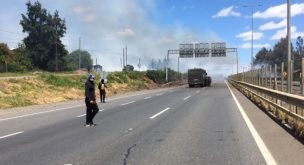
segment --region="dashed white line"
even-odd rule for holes
[[[198,93],[202,90],[197,90],[196,93]]]
[[[136,101],[132,101],[130,102],[126,102],[128,103],[121,104],[122,106],[134,103]]]
[[[249,129],[262,154],[267,164],[272,165],[276,165],[277,163],[261,138],[256,130],[248,117],[245,112],[243,108],[237,99],[229,86],[225,80],[225,82],[236,104],[238,108],[241,113],[242,116],[245,121],[245,122]]]
[[[156,94],[156,96],[160,96],[164,94],[165,93],[160,93]]]
[[[76,116],[79,118],[87,115],[85,114],[81,114],[83,115]],[[101,112],[105,110],[106,109],[103,109],[99,110],[99,112]]]
[[[156,114],[150,117],[150,119],[153,119],[165,112],[169,110],[171,108],[169,107]]]
[[[21,132],[18,132],[11,134],[3,136],[0,137],[0,139],[2,139],[16,135],[23,133],[23,131],[19,131]]]
[[[86,116],[86,114],[83,114],[76,117],[79,117],[77,118],[81,117]]]
[[[148,97],[143,98],[146,100],[147,99],[153,98],[150,96]]]
[[[190,98],[192,96],[188,96],[183,99],[186,100]]]

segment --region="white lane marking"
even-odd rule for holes
[[[35,113],[24,115],[12,117],[8,118],[0,119],[0,122],[3,121],[14,119],[22,118],[25,117],[38,115],[52,112],[60,111],[68,109],[76,108],[77,107],[81,107],[78,105],[76,106],[74,106],[66,108],[61,108],[53,110],[46,111],[42,112]]]
[[[81,117],[86,116],[86,114],[83,114],[76,117],[79,117],[77,118]]]
[[[83,115],[76,116],[79,118],[87,115],[85,114],[81,114]],[[106,109],[103,109],[101,110],[98,111],[101,112],[105,110]]]
[[[150,95],[149,97],[145,97],[144,99],[148,99],[152,98]]]
[[[169,110],[171,108],[169,107],[156,114],[150,117],[150,119],[153,119],[165,112]]]
[[[156,96],[160,96],[164,94],[165,93],[160,93],[156,94]]]
[[[59,111],[70,109],[78,107],[82,107],[86,105],[82,104],[81,105],[71,106],[73,107],[61,108],[53,110],[46,111],[42,112],[35,113],[24,115],[12,117],[8,118],[0,119],[0,122],[9,120],[21,118],[26,117],[38,115],[46,113],[54,112]],[[125,98],[137,96],[149,94],[153,93],[155,92],[147,92],[145,93],[138,94],[132,95],[124,96],[111,99],[107,99],[110,101],[117,100]]]
[[[190,98],[192,96],[188,96],[183,99],[186,100]]]
[[[3,136],[0,137],[0,139],[2,139],[16,135],[23,133],[23,131],[19,131],[21,132],[18,132],[11,134]]]
[[[272,165],[276,165],[277,163],[261,138],[256,130],[248,117],[245,112],[243,108],[238,101],[236,97],[229,86],[225,80],[225,82],[238,108],[241,113],[244,120],[250,131],[262,154],[267,164]]]
[[[198,93],[202,90],[197,90],[196,93]]]
[[[121,104],[122,106],[134,103],[136,101],[132,101],[130,102],[126,102],[128,103]]]

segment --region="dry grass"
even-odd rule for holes
[[[55,74],[45,74],[38,79],[30,80],[0,80],[0,109],[3,109],[31,105],[44,104],[48,103],[59,102],[70,100],[80,99],[84,98],[84,83],[87,76],[85,75],[78,76],[78,75],[66,77],[54,75]],[[118,73],[113,75],[113,79],[116,80],[107,84],[108,86],[107,96],[126,93],[126,92],[137,91],[147,89],[154,89],[160,87],[148,78],[143,74],[133,73],[127,73],[130,75],[126,75],[122,73]],[[96,84],[96,94],[98,98],[99,94],[97,87],[97,81]],[[133,76],[133,78],[129,77]]]
[[[304,139],[304,122],[301,121],[291,117],[283,111],[279,110],[267,102],[255,96],[254,96],[248,92],[244,92],[244,94],[248,97],[254,102],[258,105],[264,110],[274,115],[278,120],[280,122],[284,124],[288,124],[291,128],[296,136],[300,138],[300,139]]]

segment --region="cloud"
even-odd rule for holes
[[[287,3],[279,5],[278,6],[274,6],[270,7],[263,12],[257,11],[259,12],[254,13],[253,16],[255,18],[261,18],[265,19],[270,18],[286,18],[287,16]],[[291,16],[295,16],[297,15],[304,14],[304,3],[296,3],[291,5]]]
[[[127,28],[119,30],[116,34],[120,37],[131,37],[136,35],[134,31],[133,30],[129,28]]]
[[[233,11],[234,7],[235,6],[232,6],[225,8],[220,11],[215,15],[212,16],[212,18],[225,17],[234,16],[238,17],[241,16],[241,13]]]
[[[78,5],[73,8],[73,12],[77,14],[83,18],[81,19],[85,22],[90,22],[95,21],[96,17],[96,16],[94,13],[93,15],[92,8],[89,7],[84,5]]]
[[[255,44],[254,43],[253,48],[263,48],[263,47],[267,48],[271,46],[270,44],[266,43],[264,44]],[[251,48],[251,43],[249,42],[245,43],[243,43],[243,44],[238,46],[239,48],[243,48],[246,49]]]
[[[78,5],[73,8],[73,12],[80,14],[83,13],[87,12],[91,10],[88,6],[80,5]]]
[[[159,41],[158,42],[158,43],[163,44],[170,44],[174,42],[175,41],[171,38],[165,37],[161,37]]]
[[[269,30],[282,28],[287,26],[287,21],[288,20],[284,19],[280,22],[276,23],[273,21],[267,23],[260,26],[259,29],[260,30]]]
[[[247,31],[249,32],[244,32],[237,35],[236,34],[236,38],[241,38],[242,40],[247,41],[252,39],[252,31]],[[264,38],[264,34],[260,32],[253,32],[253,40],[260,40],[263,36]]]
[[[278,30],[274,35],[269,38],[272,40],[278,40],[282,38],[286,37],[287,33],[287,27],[282,30]],[[304,32],[299,32],[295,31],[297,30],[295,26],[292,26],[290,30],[291,30],[291,39],[295,39],[299,36],[304,36]]]

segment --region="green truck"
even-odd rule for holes
[[[206,80],[207,74],[206,70],[200,68],[196,68],[194,69],[189,69],[188,72],[188,80],[189,88],[196,86],[205,87],[203,86],[209,85]]]

